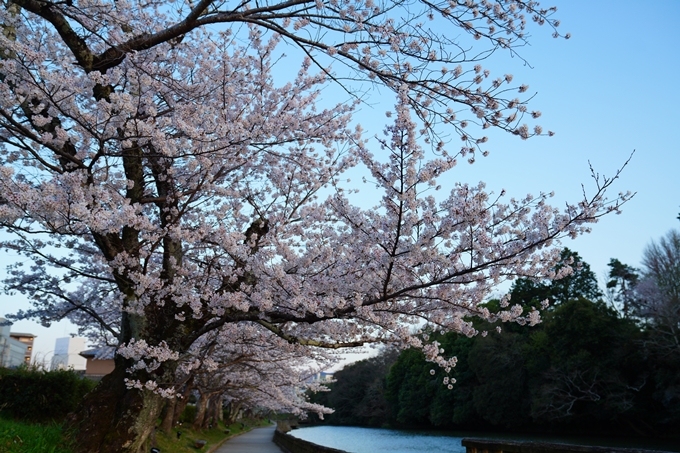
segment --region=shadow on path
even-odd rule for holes
[[[282,453],[282,451],[273,441],[274,432],[276,428],[274,425],[269,427],[258,428],[244,434],[234,437],[226,442],[215,451],[215,453]]]

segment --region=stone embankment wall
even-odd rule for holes
[[[462,444],[466,449],[466,453],[670,453],[658,451],[613,447],[602,447],[562,444],[558,443],[506,441],[502,440],[476,439],[466,438],[462,440]]]

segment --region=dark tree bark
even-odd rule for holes
[[[228,426],[234,423],[235,422],[241,407],[241,405],[233,401],[228,404],[226,408],[227,414],[227,418],[224,423]]]
[[[216,421],[224,421],[223,401],[222,396],[223,395],[219,395],[216,406],[215,407],[215,415]]]
[[[174,425],[174,420],[175,408],[178,403],[176,398],[167,401],[161,415],[162,421],[161,420],[160,430],[166,434],[170,435],[171,430]]]
[[[195,430],[199,430],[203,429],[203,424],[206,414],[207,407],[209,398],[209,394],[204,393],[199,390],[199,396],[198,400],[196,404],[196,413],[195,418],[193,423],[193,427]]]
[[[104,377],[95,390],[86,396],[79,410],[70,417],[68,427],[77,430],[77,451],[84,453],[144,453],[149,451],[150,436],[152,435],[163,404],[163,398],[151,392],[127,388],[123,382],[126,375],[125,368],[117,365],[112,373]],[[107,430],[100,429],[103,426],[109,426]]]
[[[204,418],[203,425],[203,429],[208,429],[212,423],[214,427],[220,419],[219,415],[222,411],[221,410],[222,405],[221,403],[222,397],[221,392],[217,394],[212,394],[209,399],[208,403],[208,407]]]
[[[189,397],[194,388],[193,383],[193,375],[185,384],[181,393],[174,399],[167,402],[165,413],[160,427],[163,432],[167,434],[170,434],[173,427],[177,425],[183,412],[187,405],[189,400]]]

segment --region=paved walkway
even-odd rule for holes
[[[244,434],[235,437],[229,440],[216,450],[215,453],[282,453],[282,450],[272,441],[276,427],[271,425],[270,427],[258,428]]]

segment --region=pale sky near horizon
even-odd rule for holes
[[[538,123],[557,134],[550,138],[540,137],[525,141],[513,136],[494,137],[487,144],[491,154],[472,165],[460,164],[446,177],[470,183],[485,181],[489,189],[498,192],[504,188],[511,196],[522,197],[528,193],[555,192],[554,205],[577,199],[581,194],[583,183],[587,193],[592,192],[589,161],[597,172],[609,176],[614,174],[635,150],[635,154],[615,185],[613,193],[629,190],[638,194],[623,208],[623,214],[609,216],[594,226],[592,234],[562,243],[579,253],[602,280],[611,257],[638,267],[645,246],[680,225],[677,217],[680,212],[680,145],[678,141],[680,94],[680,28],[675,25],[680,12],[680,1],[666,0],[642,4],[631,0],[617,1],[554,0],[542,3],[557,6],[561,32],[571,32],[571,40],[552,39],[548,28],[532,28],[531,46],[519,51],[532,67],[523,66],[519,59],[500,57],[489,64],[493,77],[513,73],[517,84],[526,83],[536,95],[530,107],[544,113]],[[12,330],[37,334],[35,350],[38,357],[48,357],[54,348],[54,340],[75,331],[74,327],[61,323],[48,330],[29,320],[14,324]],[[25,300],[0,293],[0,316],[26,306]],[[372,133],[379,133],[382,127],[363,123],[364,129]],[[370,117],[376,113],[362,111],[361,117]]]

